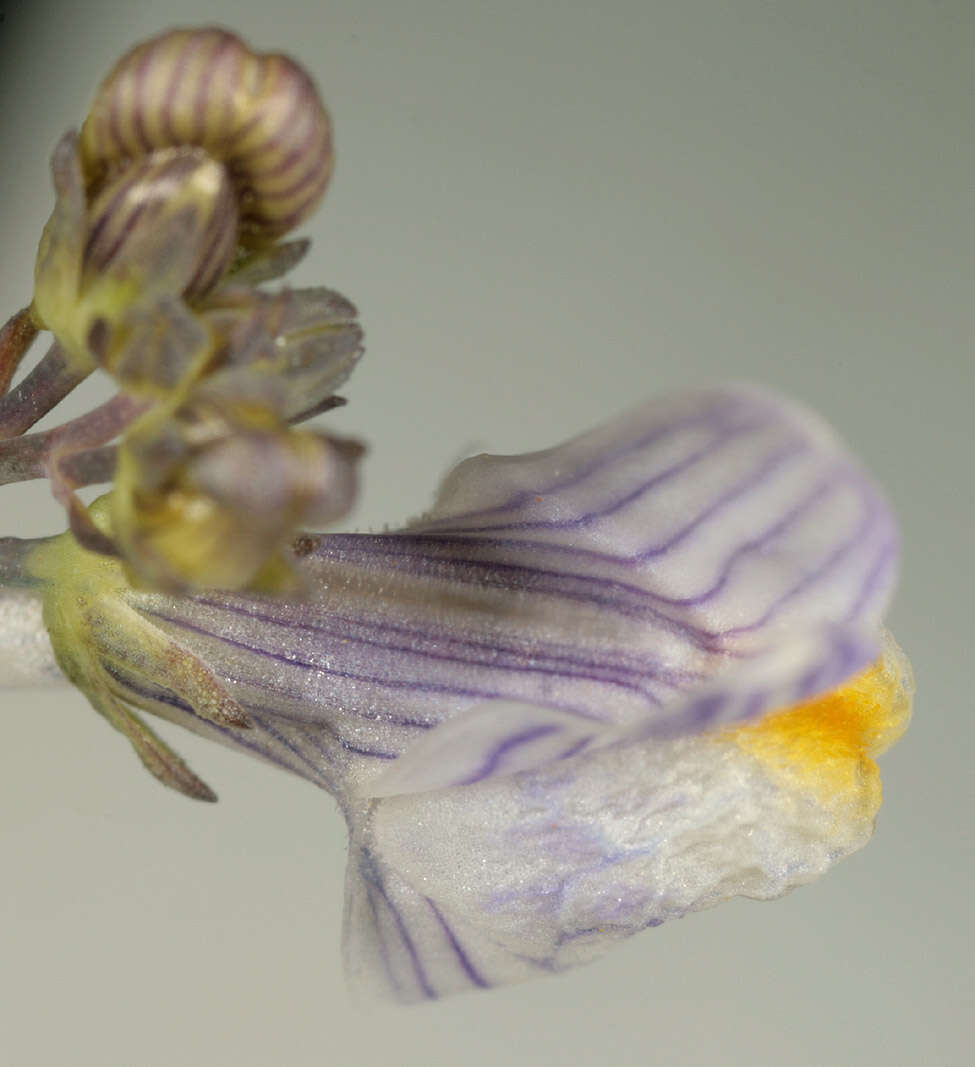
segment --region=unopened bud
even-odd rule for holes
[[[258,397],[284,420],[293,422],[320,409],[346,380],[362,354],[362,332],[355,307],[337,292],[322,288],[283,291],[272,294],[230,287],[214,295],[201,311],[200,321],[210,332],[212,346],[206,391]]]
[[[361,448],[310,432],[292,431],[269,409],[249,402],[190,400],[174,411],[155,410],[134,425],[120,448],[111,527],[134,578],[155,587],[174,589],[240,589],[266,585],[269,572],[279,578],[286,547],[299,528],[331,522],[345,514],[354,502],[356,487],[355,467]]]
[[[91,290],[107,281],[114,284],[137,283],[141,291],[193,298],[205,293],[221,278],[232,260],[237,241],[238,215],[232,187],[224,167],[197,148],[158,151],[132,165],[115,181],[106,186],[90,207],[83,265],[82,289]]]
[[[96,191],[133,160],[171,146],[198,146],[226,166],[233,179],[241,207],[242,243],[256,248],[269,243],[306,219],[316,207],[328,183],[332,167],[331,123],[310,76],[290,58],[276,54],[255,54],[238,36],[217,28],[172,30],[139,45],[122,58],[99,88],[81,135],[82,160],[89,191]]]

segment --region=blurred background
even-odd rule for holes
[[[447,467],[473,451],[519,452],[550,445],[656,392],[715,378],[768,382],[824,412],[887,487],[905,528],[904,577],[890,624],[915,663],[919,688],[914,727],[882,761],[886,798],[873,844],[814,885],[773,904],[742,901],[642,934],[598,963],[555,979],[412,1009],[354,1008],[345,992],[338,958],[346,840],[332,802],[305,783],[171,729],[166,734],[222,798],[217,806],[196,806],[156,786],[120,739],[72,692],[0,693],[5,737],[0,765],[0,1050],[17,1067],[312,1064],[483,1065],[779,1064],[800,1067],[970,1063],[973,839],[973,449],[973,55],[975,7],[970,0],[612,0],[601,2],[397,0],[170,0],[164,7],[114,0],[4,0],[0,25],[0,171],[2,178],[1,318],[29,300],[36,243],[52,202],[46,159],[59,134],[81,121],[96,83],[129,45],[172,24],[222,23],[263,49],[291,51],[316,77],[335,119],[339,165],[324,207],[305,229],[316,244],[294,281],[338,287],[360,306],[369,349],[330,425],[370,442],[364,496],[349,528],[378,529],[424,509]],[[41,534],[62,524],[44,485],[3,490],[2,533]]]

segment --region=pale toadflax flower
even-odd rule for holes
[[[551,450],[520,456],[479,456],[461,463],[445,480],[431,511],[401,530],[383,534],[302,534],[284,549],[280,530],[246,539],[247,516],[257,531],[272,523],[263,500],[270,493],[293,531],[311,514],[328,520],[348,507],[354,488],[322,455],[303,464],[283,427],[308,412],[324,410],[359,352],[350,309],[336,296],[305,299],[244,288],[230,276],[203,299],[168,293],[207,355],[188,369],[164,315],[157,352],[174,347],[177,385],[165,385],[150,359],[121,391],[141,405],[116,454],[87,438],[67,468],[116,473],[117,485],[58,538],[0,542],[0,659],[11,682],[65,674],[132,743],[149,769],[169,785],[205,800],[213,793],[135,714],[148,711],[303,776],[335,796],[350,826],[344,953],[351,978],[382,996],[407,1002],[532,978],[590,960],[629,934],[740,895],[767,900],[810,881],[869,840],[882,796],[875,757],[908,725],[910,667],[882,625],[897,571],[897,531],[885,498],[826,425],[796,404],[757,387],[721,386],[663,397]],[[163,76],[132,91],[143,104],[181,95]],[[143,356],[122,339],[102,366],[136,365]],[[6,468],[46,452],[12,437]],[[23,318],[7,328],[7,351],[26,349]],[[261,572],[265,565],[291,576],[291,586]],[[311,330],[285,328],[310,316]]]

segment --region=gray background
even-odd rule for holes
[[[333,284],[358,301],[368,332],[368,353],[332,425],[370,440],[366,490],[352,525],[375,529],[423,509],[445,468],[471,450],[520,451],[549,445],[657,391],[714,377],[751,379],[783,387],[827,414],[890,490],[907,535],[904,574],[891,625],[917,666],[919,693],[914,728],[882,762],[887,797],[874,843],[817,884],[771,905],[740,901],[639,936],[601,962],[556,979],[413,1009],[354,1009],[343,990],[338,951],[345,841],[333,804],[306,784],[187,736],[174,740],[221,796],[219,806],[194,806],[154,785],[121,741],[72,693],[3,693],[0,824],[0,1059],[18,1065],[507,1064],[958,1064],[970,1062],[972,984],[972,490],[973,74],[975,7],[970,0],[673,0],[593,3],[275,0],[267,4],[170,0],[164,18],[132,0],[71,3],[6,4],[0,53],[1,299],[9,311],[27,299],[36,240],[51,203],[45,159],[58,134],[79,121],[98,78],[128,45],[166,25],[212,20],[234,27],[259,47],[291,50],[316,76],[336,120],[339,168],[323,209],[308,228],[316,247],[296,280]],[[4,491],[2,532],[45,533],[59,520],[42,487]]]

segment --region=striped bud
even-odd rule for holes
[[[189,328],[194,336],[205,333],[204,327],[185,322],[189,315],[182,301],[200,299],[224,277],[238,247],[238,210],[233,188],[224,168],[199,148],[165,149],[138,161],[102,189],[93,202],[86,204],[75,135],[69,133],[60,141],[51,163],[57,200],[42,239],[35,268],[34,313],[45,328],[51,330],[70,357],[87,372],[94,361],[126,382],[173,388],[177,364],[185,371],[197,354],[188,347],[157,374],[150,368],[156,357],[145,342],[153,336],[161,344],[170,325],[183,327],[169,341],[181,344]],[[205,345],[205,335],[194,347]]]
[[[139,45],[122,58],[99,89],[81,134],[82,163],[89,195],[97,195],[111,179],[134,160],[158,150],[179,146],[197,146],[225,166],[237,193],[241,216],[241,245],[260,248],[306,219],[318,204],[330,177],[332,163],[331,124],[311,78],[291,58],[276,54],[255,54],[234,34],[215,28],[198,30],[173,30]]]
[[[205,293],[223,276],[231,261],[237,244],[237,205],[225,169],[197,148],[163,150],[138,161],[102,190],[89,209],[82,288],[105,277],[124,281],[134,272],[141,287],[173,295],[182,294],[191,299]]]

